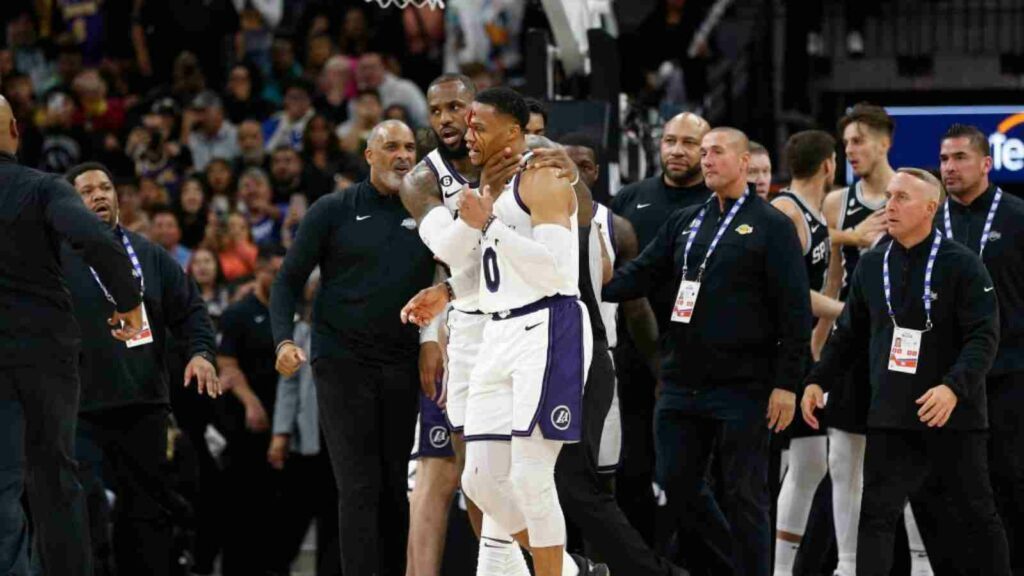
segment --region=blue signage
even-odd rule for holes
[[[942,137],[951,124],[957,123],[975,125],[988,136],[993,163],[990,178],[997,183],[1024,182],[1024,105],[1018,106],[948,106],[926,107],[886,107],[887,112],[892,116],[896,126],[893,145],[889,153],[890,164],[894,167],[915,167],[929,169],[937,169],[939,165],[939,151]],[[846,169],[847,183],[855,180],[851,169],[848,163]]]

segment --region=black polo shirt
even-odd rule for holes
[[[317,265],[321,271],[320,286],[313,307],[312,360],[321,357],[361,360],[388,364],[415,359],[418,351],[418,330],[415,325],[400,323],[400,310],[416,292],[431,285],[435,271],[433,255],[420,239],[415,221],[402,205],[398,194],[386,195],[378,192],[367,179],[347,189],[326,195],[313,204],[304,218],[272,290],[271,309],[275,339],[277,344],[292,337],[296,305],[310,274]]]
[[[273,335],[269,310],[254,293],[249,295],[227,308],[222,317],[221,322],[222,337],[219,350],[219,355],[236,358],[241,372],[245,375],[250,387],[259,399],[269,416],[273,415],[278,374],[275,368],[276,359]]]
[[[996,353],[999,339],[999,321],[995,287],[981,260],[969,249],[954,241],[942,240],[935,262],[931,288],[933,328],[922,335],[919,362],[915,375],[888,370],[894,328],[885,301],[883,285],[883,263],[888,242],[863,254],[851,281],[849,295],[836,327],[823,351],[821,360],[806,379],[806,383],[817,383],[826,391],[837,383],[851,362],[868,348],[871,396],[867,425],[872,428],[923,430],[928,428],[916,415],[920,407],[914,402],[929,389],[944,383],[956,393],[959,402],[945,428],[972,430],[987,429],[987,406],[984,382]],[[923,302],[925,271],[932,243],[930,237],[909,249],[894,243],[889,260],[892,304],[899,327],[920,330],[925,327],[926,317]]]
[[[788,217],[756,195],[751,186],[745,204],[739,209],[707,264],[692,320],[687,324],[670,321],[671,304],[654,310],[666,327],[662,340],[662,378],[667,384],[690,388],[707,388],[722,383],[746,382],[763,387],[793,390],[804,374],[805,358],[809,350],[811,315],[808,280],[798,236]],[[636,259],[620,268],[602,293],[606,301],[620,302],[638,298],[658,286],[668,287],[674,298],[680,285],[685,248],[693,224],[703,205],[677,211]],[[690,251],[688,279],[693,281],[720,224],[736,201],[729,200],[723,210],[714,195],[707,201],[708,209]]]

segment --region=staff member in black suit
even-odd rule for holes
[[[629,300],[649,292],[652,287],[670,283],[678,292],[673,306],[659,313],[669,314],[668,331],[663,335],[661,376],[664,385],[655,410],[656,473],[674,513],[688,509],[704,516],[685,518],[691,522],[700,522],[710,541],[731,543],[733,571],[740,576],[766,576],[771,573],[768,471],[769,430],[782,431],[791,423],[795,408],[795,394],[809,349],[811,319],[810,290],[797,232],[786,216],[759,197],[746,179],[749,157],[747,136],[734,128],[715,128],[701,139],[701,164],[706,183],[714,193],[706,203],[675,212],[637,259],[620,268],[602,293],[606,301]],[[705,489],[703,481],[713,449],[721,464],[725,515]]]
[[[277,368],[285,377],[294,373],[306,358],[292,340],[296,303],[314,266],[321,266],[321,287],[314,303],[314,321],[311,353],[323,430],[338,487],[342,567],[345,574],[400,576],[404,570],[409,511],[406,494],[407,464],[415,425],[420,373],[416,360],[436,374],[441,360],[437,346],[420,347],[416,327],[401,324],[398,312],[421,289],[430,286],[436,269],[432,256],[417,234],[416,223],[403,206],[397,193],[403,177],[415,164],[416,145],[412,131],[402,121],[384,121],[372,130],[366,152],[370,178],[348,189],[324,196],[310,207],[274,285],[271,297],[271,316],[277,348]]]
[[[814,411],[824,406],[824,391],[836,383],[851,360],[868,348],[871,395],[857,554],[859,576],[888,576],[893,558],[894,530],[902,518],[906,500],[930,479],[935,480],[959,525],[958,544],[972,565],[959,567],[967,573],[1003,576],[1010,574],[1006,539],[996,511],[989,479],[985,431],[988,426],[985,378],[997,351],[999,331],[995,288],[979,257],[963,245],[945,238],[932,224],[940,203],[940,182],[926,171],[901,167],[888,185],[887,226],[892,240],[863,255],[852,280],[846,306],[816,368],[809,374],[801,406],[806,423],[817,429]]]
[[[185,387],[195,378],[200,392],[206,391],[212,398],[220,392],[214,362],[214,329],[196,285],[164,249],[141,236],[118,226],[118,199],[110,172],[100,163],[85,163],[72,168],[66,177],[97,217],[105,223],[123,243],[143,288],[144,332],[125,344],[104,337],[103,319],[108,318],[113,308],[104,285],[97,282],[89,265],[66,244],[62,247],[62,264],[77,318],[84,334],[80,358],[81,391],[76,456],[83,464],[83,481],[88,500],[93,545],[105,540],[102,508],[106,503],[104,488],[112,489],[118,496],[117,512],[114,516],[113,551],[120,573],[170,574],[172,537],[170,512],[178,511],[162,478],[161,466],[166,460],[169,398],[166,347],[167,329],[188,346],[190,361],[185,370]],[[108,474],[101,479],[104,465]]]
[[[996,503],[1007,536],[1014,575],[1024,574],[1024,438],[1024,428],[1020,424],[1024,402],[1024,200],[1003,191],[989,181],[988,175],[992,164],[987,136],[975,126],[955,124],[945,133],[940,150],[941,175],[949,197],[936,216],[935,223],[947,238],[955,240],[979,254],[992,277],[999,306],[1000,330],[999,348],[986,380],[990,434],[988,444],[991,481]],[[929,551],[933,557],[958,550],[955,545],[940,545],[935,552]],[[940,525],[931,527],[946,530]]]
[[[72,576],[92,576],[91,550],[85,525],[84,497],[72,458],[78,407],[79,382],[77,360],[80,335],[60,266],[59,251],[62,240],[67,240],[96,271],[117,303],[108,323],[112,327],[124,323],[111,334],[121,341],[134,337],[142,327],[139,287],[132,275],[132,267],[124,248],[107,227],[87,210],[75,190],[60,178],[17,165],[16,157],[20,136],[9,103],[0,96],[0,572],[27,575],[28,531],[20,501],[25,486],[34,515],[34,532],[44,572]]]

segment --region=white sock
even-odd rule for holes
[[[572,556],[567,552],[563,552],[563,559],[562,576],[579,576],[579,568]]]
[[[775,559],[774,576],[792,576],[792,572],[794,565],[796,556],[800,546],[799,544],[786,541],[781,539],[777,539],[776,544]]]
[[[828,431],[829,443],[829,468],[833,489],[833,513],[838,553],[838,563],[834,576],[856,576],[856,546],[863,487],[863,465],[866,440],[864,435],[845,432],[831,427]]]
[[[519,553],[514,541],[489,515],[484,515],[480,540],[476,576],[506,576],[510,575],[509,564],[513,552]]]
[[[911,576],[934,576],[924,544],[909,504],[904,508],[904,517],[906,525],[910,555],[911,555]]]

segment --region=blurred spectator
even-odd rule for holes
[[[181,181],[191,164],[191,153],[187,147],[182,147],[174,138],[173,130],[176,122],[177,109],[172,98],[162,98],[152,105],[151,112],[143,117],[142,125],[132,130],[128,135],[126,151],[135,164],[135,173],[141,178],[150,178],[167,189],[171,194],[176,195]]]
[[[442,59],[445,36],[445,27],[444,12],[427,7],[408,6],[402,13],[402,20],[405,37],[406,50],[402,58],[404,74],[425,92],[431,81],[443,72]]]
[[[428,124],[428,114],[426,100],[422,91],[412,82],[406,79],[397,77],[386,69],[381,53],[369,52],[360,57],[356,70],[356,81],[360,90],[372,89],[378,92],[382,104],[385,108],[397,103],[407,109],[415,127],[422,127]]]
[[[269,70],[264,71],[264,85],[262,93],[263,98],[275,105],[281,105],[288,85],[302,76],[302,68],[295,59],[294,46],[289,38],[281,37],[276,37],[273,42],[271,50],[271,65]]]
[[[281,231],[281,244],[286,249],[290,249],[298,229],[300,222],[305,215],[308,208],[308,202],[304,195],[293,195],[290,200]],[[343,189],[353,185],[350,181],[343,186],[339,182],[339,189]]]
[[[250,9],[256,11],[263,20],[272,28],[277,28],[281,22],[284,12],[284,0],[232,0],[234,6],[237,12],[241,13],[246,9]]]
[[[31,13],[27,10],[23,10],[20,14],[11,19],[7,24],[7,44],[12,53],[15,69],[20,72],[29,76],[36,91],[44,93],[49,89],[55,80],[53,65],[47,59],[45,51],[38,41],[38,35]],[[1,74],[0,78],[6,83],[9,79],[7,74]]]
[[[230,35],[237,25],[237,13],[228,0],[194,0],[169,2],[165,0],[133,0],[132,39],[137,65],[142,76],[154,81],[174,64],[178,64],[177,58],[187,50],[194,55],[195,72],[191,73],[191,80],[200,75],[213,86],[222,85],[224,76],[223,63],[226,59],[223,47],[223,38]],[[183,105],[203,89],[203,85],[187,94],[187,99],[179,100]],[[176,82],[182,79],[176,75]]]
[[[502,84],[500,77],[497,73],[491,71],[485,64],[478,62],[471,62],[460,66],[460,72],[470,78],[479,91]]]
[[[150,223],[148,216],[141,207],[141,201],[137,181],[131,180],[117,182],[115,185],[118,196],[119,220],[120,225],[126,229],[147,236]]]
[[[273,154],[271,161],[271,181],[274,192],[273,198],[275,203],[283,203],[288,201],[292,195],[302,194],[310,204],[330,191],[334,184],[330,175],[325,174],[305,164],[301,156],[293,149],[285,147],[279,147]]]
[[[237,198],[234,174],[229,163],[223,159],[215,158],[207,166],[205,172],[205,178],[208,192],[212,202],[219,203],[226,202],[232,211],[235,207]]]
[[[193,250],[203,242],[208,220],[208,204],[202,181],[198,176],[192,176],[184,181],[181,188],[178,205],[178,220],[182,231],[181,238],[181,243],[186,247]]]
[[[319,76],[318,87],[318,93],[314,100],[314,106],[319,113],[325,116],[336,125],[343,123],[348,117],[348,100],[356,94],[356,89],[352,70],[353,66],[352,61],[348,56],[336,55],[328,59]]]
[[[253,167],[269,169],[269,158],[265,150],[261,123],[256,120],[245,120],[238,126],[237,135],[237,142],[239,153],[234,162],[233,167],[235,173],[239,174],[247,168]]]
[[[177,55],[174,60],[170,85],[162,87],[158,92],[162,95],[172,97],[175,101],[178,109],[185,107],[200,93],[206,89],[206,79],[196,57],[193,53],[185,51]]]
[[[496,70],[507,70],[515,68],[521,64],[522,56],[520,41],[521,31],[527,3],[519,0],[448,0],[445,12],[446,20],[444,61],[446,72],[457,72],[464,64],[490,62]]]
[[[272,28],[256,8],[249,7],[239,10],[239,29],[235,36],[235,56],[238,62],[249,62],[263,72],[271,69],[271,50],[274,39]]]
[[[408,111],[402,105],[392,104],[394,105],[388,106],[384,112],[384,120],[398,120],[409,125],[410,121]]]
[[[44,115],[44,126],[42,134],[39,169],[50,172],[63,173],[73,166],[87,159],[91,151],[91,142],[84,129],[74,123],[76,107],[71,95],[61,92],[53,92],[47,99]]]
[[[168,204],[170,199],[167,189],[151,178],[144,177],[139,179],[138,192],[139,203],[141,210],[150,215],[156,207]]]
[[[534,135],[545,136],[548,117],[548,113],[547,108],[543,102],[535,98],[527,98],[526,100],[529,111],[529,121],[526,127],[526,133]]]
[[[36,122],[37,113],[33,83],[30,77],[19,73],[15,73],[3,78],[0,90],[7,99],[11,107],[13,115],[17,122],[21,140],[18,156],[22,163],[28,166],[39,166],[42,143],[42,134]]]
[[[236,64],[230,69],[224,100],[224,109],[229,120],[237,125],[248,119],[261,120],[271,114],[272,110],[271,105],[259,96],[258,77],[258,72],[246,64]]]
[[[226,285],[219,261],[215,253],[205,245],[195,249],[187,266],[187,272],[195,281],[198,286],[200,293],[207,306],[207,310],[216,327],[218,327],[220,319],[230,302],[230,292]]]
[[[368,19],[365,9],[361,6],[350,6],[344,14],[342,28],[338,43],[339,51],[343,54],[358,56],[364,54],[370,49],[371,37]]]
[[[383,120],[383,107],[379,94],[373,90],[361,90],[354,101],[353,114],[345,123],[338,127],[337,134],[345,151],[361,157],[366,147],[366,141],[374,126]]]
[[[296,149],[301,149],[303,134],[306,124],[315,113],[311,101],[311,89],[308,83],[300,80],[292,80],[285,89],[284,109],[263,123],[263,132],[266,150],[273,150],[282,145],[290,146]]]
[[[102,9],[103,0],[77,0],[71,1],[65,0],[54,3],[64,27],[63,33],[70,39],[83,56],[85,64],[92,66],[98,64],[103,56],[104,40],[107,33],[105,29],[105,16]]]
[[[186,270],[192,255],[192,251],[180,244],[182,234],[177,215],[169,206],[163,205],[150,210],[151,218],[151,224],[149,232],[149,238],[162,247]]]
[[[47,94],[51,91],[59,91],[65,93],[72,93],[72,83],[74,79],[82,69],[83,65],[83,58],[81,52],[73,44],[66,42],[58,42],[58,53],[56,63],[56,76],[53,82],[47,88]]]
[[[334,125],[324,116],[316,115],[308,123],[305,131],[302,157],[306,171],[315,171],[321,180],[329,180],[339,173],[351,180],[360,180],[363,176],[361,164],[357,158],[342,150],[340,142],[336,134]]]
[[[258,246],[269,244],[281,244],[281,229],[283,222],[286,205],[276,205],[273,201],[273,194],[267,174],[258,168],[249,168],[239,177],[239,198],[245,207],[247,219],[253,242]]]
[[[336,52],[330,36],[324,33],[311,36],[307,41],[304,71],[305,78],[312,82],[317,80],[328,59]]]
[[[234,282],[250,277],[254,272],[258,249],[252,241],[248,222],[245,216],[235,211],[223,218],[219,217],[212,220],[206,234],[206,240],[210,248],[216,251],[225,279],[229,282]]]
[[[183,120],[183,134],[188,132],[188,145],[191,152],[195,170],[203,171],[212,159],[217,158],[233,161],[239,154],[236,127],[224,118],[223,104],[218,96],[211,91],[204,91],[191,102],[191,110],[187,111]]]

